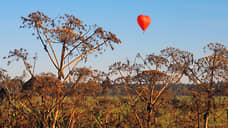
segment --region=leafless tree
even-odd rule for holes
[[[160,98],[166,90],[174,85],[179,82],[182,77],[184,73],[185,67],[188,62],[180,63],[181,67],[177,68],[174,67],[176,62],[180,62],[184,61],[181,56],[185,56],[188,60],[191,54],[177,49],[173,49],[173,51],[169,51],[169,49],[164,49],[166,50],[161,50],[165,57],[157,56],[152,54],[147,56],[145,59],[139,54],[137,56],[134,63],[131,63],[128,59],[125,63],[123,62],[117,62],[110,66],[110,69],[114,72],[120,75],[115,81],[119,84],[124,86],[126,92],[128,96],[131,101],[132,107],[135,111],[135,116],[140,125],[140,127],[144,127],[143,122],[147,122],[145,127],[158,126],[158,124],[156,121],[156,112],[158,112],[158,102]],[[136,107],[136,103],[138,99],[144,100],[146,104],[147,117],[144,115],[139,115]],[[167,69],[172,69],[171,72],[166,72]],[[141,63],[135,61],[139,61],[138,58],[143,61]],[[132,92],[138,95],[136,96],[132,96]],[[171,54],[177,54],[174,56],[168,56]],[[175,58],[179,61],[174,61]]]
[[[33,29],[33,35],[36,35],[37,39],[39,39],[45,51],[48,55],[52,63],[58,72],[58,79],[61,80],[66,81],[69,77],[72,72],[76,67],[78,63],[82,60],[86,61],[88,54],[96,52],[101,53],[104,51],[105,46],[114,49],[113,43],[118,44],[122,42],[117,38],[115,34],[105,31],[100,27],[96,25],[91,26],[86,24],[83,24],[82,21],[77,18],[73,15],[66,14],[62,16],[52,19],[41,12],[37,11],[29,14],[28,17],[22,17],[23,25],[21,26],[22,28],[27,27]],[[58,113],[58,108],[55,112],[55,120],[56,120]],[[57,56],[57,52],[60,47],[60,57]],[[55,121],[52,126],[55,127]],[[59,97],[56,99],[60,99]]]
[[[216,103],[215,102],[215,97],[218,92],[220,92],[225,89],[227,89],[224,87],[226,87],[224,83],[227,81],[228,77],[227,73],[228,71],[228,63],[226,55],[227,54],[227,50],[224,45],[223,45],[219,43],[209,43],[205,48],[205,50],[210,50],[208,51],[213,53],[212,54],[208,56],[202,57],[195,61],[192,67],[188,67],[188,68],[185,73],[192,82],[197,85],[198,88],[200,93],[206,93],[206,110],[204,114],[204,128],[208,128],[209,115],[213,113],[214,119],[214,125],[216,121],[216,119],[215,112],[212,112],[212,109],[215,110]]]
[[[79,62],[84,59],[86,61],[88,53],[93,53],[96,51],[101,53],[105,46],[110,47],[114,50],[113,43],[118,44],[122,42],[116,37],[116,35],[110,32],[104,31],[101,27],[97,27],[97,25],[90,26],[82,23],[82,21],[77,18],[73,15],[66,14],[62,16],[52,19],[41,12],[37,11],[29,14],[28,17],[22,17],[23,25],[21,26],[22,28],[27,27],[33,29],[34,35],[40,40],[43,47],[45,51],[48,55],[52,63],[58,72],[58,79],[62,79],[66,80],[69,76],[70,72],[73,71]],[[57,56],[57,52],[59,49],[60,46],[60,57]],[[68,72],[65,71],[68,70]]]
[[[141,85],[142,84],[147,86],[145,87],[143,86],[144,98],[147,102],[147,110],[148,114],[147,119],[147,127],[155,126],[159,127],[159,124],[156,119],[159,111],[159,106],[158,102],[163,94],[167,90],[178,82],[179,82],[182,77],[184,73],[186,63],[182,63],[182,66],[178,68],[178,70],[174,67],[174,63],[177,63],[173,61],[176,58],[179,62],[184,60],[179,56],[184,56],[187,58],[189,58],[190,53],[182,55],[186,52],[176,49],[170,52],[170,47],[166,49],[161,51],[162,55],[159,56],[151,54],[146,57],[145,59],[139,55],[137,56],[142,59],[144,64],[147,69],[148,70],[145,70],[136,77],[137,78],[139,79]],[[169,57],[169,53],[172,54],[176,54],[177,55]],[[172,72],[167,72],[170,70]]]

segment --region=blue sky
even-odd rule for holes
[[[108,66],[116,61],[123,60],[127,58],[133,58],[139,51],[143,56],[152,53],[158,53],[162,49],[171,46],[190,51],[194,53],[198,57],[203,55],[203,47],[210,42],[220,42],[227,46],[228,44],[228,0],[63,0],[1,0],[0,3],[0,41],[1,45],[0,50],[0,57],[7,56],[9,51],[18,48],[26,48],[33,55],[37,52],[39,57],[36,70],[37,73],[42,72],[54,72],[54,70],[50,64],[46,54],[44,52],[39,41],[32,35],[32,31],[28,29],[20,29],[21,22],[20,17],[25,16],[34,11],[40,11],[53,18],[65,14],[73,14],[87,24],[96,24],[101,27],[116,34],[122,41],[122,45],[115,45],[115,49],[113,52],[109,49],[102,55],[98,57],[89,56],[89,61],[85,64],[81,62],[80,66],[91,66],[103,70],[107,70]],[[21,63],[15,63],[10,66],[6,66],[6,62],[0,58],[0,68],[4,68],[8,70],[11,75],[20,75],[24,67]],[[137,16],[141,14],[149,15],[152,21],[149,27],[144,34],[142,32],[137,23]]]

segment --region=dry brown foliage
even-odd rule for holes
[[[101,54],[105,47],[111,47],[111,49],[114,49],[113,44],[117,44],[122,43],[115,34],[106,31],[96,25],[91,25],[83,24],[82,21],[77,18],[73,15],[66,14],[63,16],[58,17],[53,19],[45,15],[44,13],[38,11],[29,14],[28,17],[22,17],[23,24],[21,27],[23,28],[27,27],[33,29],[34,33],[33,33],[41,42],[45,51],[48,55],[51,61],[58,72],[58,79],[62,79],[66,80],[79,62],[79,61],[83,60],[87,61],[87,54],[91,53],[95,54],[96,51]],[[61,48],[60,57],[57,56],[57,51],[53,45],[60,45]],[[68,70],[68,72],[65,71]]]
[[[195,60],[192,53],[171,47],[162,50],[160,55],[149,54],[145,58],[138,54],[133,62],[129,60],[116,62],[109,67],[110,73],[105,73],[98,70],[94,70],[84,67],[76,67],[79,61],[86,60],[88,54],[97,51],[98,53],[106,46],[113,48],[112,43],[122,43],[113,33],[104,31],[102,28],[95,26],[91,27],[83,23],[73,15],[65,15],[52,19],[40,12],[35,12],[28,15],[28,17],[22,17],[24,27],[32,28],[36,36],[41,42],[51,61],[57,70],[57,76],[51,73],[43,73],[39,75],[34,74],[34,65],[30,64],[27,50],[23,49],[16,49],[9,54],[5,59],[9,59],[9,64],[15,60],[22,60],[25,66],[25,70],[29,72],[31,77],[28,81],[24,82],[23,77],[11,78],[6,74],[6,70],[0,69],[0,127],[23,127],[46,128],[50,127],[55,128],[83,128],[87,127],[112,128],[116,127],[123,128],[149,128],[166,127],[170,128],[175,127],[226,127],[227,123],[225,118],[227,110],[228,60],[228,52],[224,45],[217,43],[210,43],[205,48],[212,54]],[[183,76],[187,76],[192,84],[188,86],[182,85],[183,87],[177,86],[181,80]],[[54,45],[60,45],[61,49],[60,55],[58,58]],[[181,89],[181,93],[174,89]],[[37,57],[33,57],[34,63]]]

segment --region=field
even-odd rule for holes
[[[59,107],[59,114],[58,114],[56,127],[89,127],[94,128],[99,127],[101,128],[108,127],[112,128],[119,127],[129,128],[134,127],[147,127],[148,111],[148,102],[141,98],[135,95],[127,96],[116,94],[116,96],[112,96],[115,89],[108,89],[107,94],[102,96],[101,92],[97,92],[95,96],[80,94],[65,97],[60,106]],[[0,120],[1,127],[50,127],[54,118],[54,112],[50,109],[56,105],[56,99],[49,96],[32,97],[28,96],[26,99],[22,98],[26,95],[17,93],[17,95],[11,95],[10,98],[17,97],[16,99],[10,101],[6,98],[1,100],[1,122]],[[163,95],[153,109],[154,114],[152,118],[153,122],[150,127],[172,128],[175,127],[179,128],[184,127],[203,127],[203,118],[205,111],[203,107],[205,106],[203,97],[197,109],[196,102],[192,102],[195,98],[191,96],[177,96],[172,92],[167,92],[166,95]],[[219,127],[223,128],[227,127],[227,111],[226,107],[228,102],[228,96],[216,96],[215,98],[216,110],[213,109],[209,118],[209,127]],[[214,120],[214,115],[217,118]]]
[[[203,48],[206,55],[197,59],[193,53],[176,48],[171,46],[161,50],[157,55],[153,53],[143,56],[139,53],[131,60],[118,61],[108,66],[108,71],[84,67],[79,67],[79,62],[87,62],[88,56],[96,56],[104,53],[107,47],[114,51],[114,46],[121,44],[122,42],[114,33],[107,31],[96,25],[87,25],[73,15],[65,15],[54,18],[50,18],[40,11],[30,13],[28,16],[21,17],[22,23],[21,28],[27,28],[33,30],[32,34],[39,40],[44,51],[46,53],[55,73],[49,72],[35,73],[37,58],[37,54],[31,57],[27,49],[21,48],[10,51],[8,56],[2,57],[9,65],[17,61],[23,62],[24,70],[21,76],[11,77],[5,69],[0,68],[0,127],[5,128],[203,128],[228,128],[228,51],[225,45],[218,43],[209,43]],[[146,26],[142,25],[146,29],[151,21],[148,16],[141,15],[139,20],[141,24],[146,17],[147,21]]]

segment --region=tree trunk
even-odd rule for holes
[[[52,126],[52,128],[55,128],[56,126],[57,119],[58,115],[58,109],[55,111],[53,123]]]
[[[228,123],[228,108],[227,106],[226,112],[227,120],[227,125]]]
[[[61,56],[60,65],[58,73],[58,78],[59,80],[64,79],[63,68],[63,66],[65,58],[66,45],[67,43],[68,42],[64,41],[62,48],[61,54],[62,52]]]
[[[208,96],[207,109],[206,113],[204,115],[204,128],[208,128],[209,115],[211,104],[211,97],[209,92],[208,91]]]
[[[65,59],[64,56],[65,56],[66,44],[68,42],[64,41],[62,48],[60,65],[58,73],[58,79],[60,80],[64,79],[63,69],[64,59]],[[53,123],[52,128],[55,128],[57,120],[57,119],[59,112],[59,106],[60,102],[59,104],[60,95],[59,92],[61,91],[58,91],[56,103],[57,103],[56,110],[54,114],[54,119]],[[59,87],[58,89],[60,89]]]
[[[208,128],[209,115],[209,114],[208,110],[204,115],[204,128]]]
[[[147,126],[147,128],[150,128],[150,124],[151,114],[151,104],[149,102],[147,108],[148,113]]]

